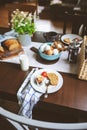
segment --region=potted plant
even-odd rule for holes
[[[26,39],[30,36],[30,40],[31,38],[31,37],[35,31],[34,14],[33,16],[32,13],[21,11],[18,9],[16,9],[16,10],[12,12],[11,17],[11,28],[14,30],[16,30],[14,31],[18,33],[18,38],[21,44],[23,41],[24,37],[26,37],[24,41],[23,45],[27,45],[27,42],[30,42]]]

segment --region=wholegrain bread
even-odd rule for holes
[[[47,73],[47,76],[49,80],[51,85],[57,85],[58,83],[58,76],[54,73]]]

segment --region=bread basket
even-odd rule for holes
[[[79,61],[78,59],[79,63],[78,74],[78,78],[83,80],[87,80],[87,36],[84,36],[83,41],[81,48],[81,49],[80,53],[78,57]]]

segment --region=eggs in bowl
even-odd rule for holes
[[[51,60],[56,60],[60,58],[62,51],[61,51],[57,48],[56,48],[54,43],[49,43],[51,42],[47,43],[44,43],[40,46],[38,50],[40,57],[46,60],[53,61]]]

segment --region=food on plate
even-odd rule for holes
[[[64,38],[64,40],[62,40],[68,44],[72,43],[71,42],[70,38]]]
[[[44,77],[47,77],[47,73],[48,72],[44,71],[40,74]]]
[[[54,73],[47,73],[47,76],[49,80],[51,85],[53,85],[53,86],[58,84],[58,76]]]
[[[16,39],[9,39],[3,42],[3,46],[10,51],[14,50],[19,48],[20,44],[19,43]]]
[[[38,75],[36,78],[36,82],[39,84],[41,84],[43,82],[44,78],[42,75]]]
[[[0,48],[0,52],[2,52],[3,54],[4,50],[4,49],[1,45]]]
[[[36,83],[40,85],[46,84],[53,85],[54,86],[58,84],[58,77],[55,73],[51,72],[48,72],[44,71],[42,72],[40,73],[42,74],[37,75],[35,79]]]

